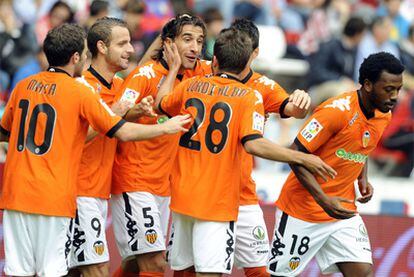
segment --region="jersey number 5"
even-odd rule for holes
[[[210,123],[207,128],[205,136],[205,142],[207,147],[210,152],[216,154],[221,152],[225,146],[228,136],[229,131],[228,129],[228,125],[231,119],[232,113],[231,107],[227,103],[223,102],[218,102],[212,106],[209,119]],[[205,105],[200,99],[196,98],[191,98],[186,101],[185,106],[187,108],[191,107],[195,107],[197,111],[197,115],[194,121],[194,123],[191,127],[188,132],[184,133],[181,137],[179,143],[180,146],[194,150],[199,151],[201,150],[201,142],[192,139],[195,135],[199,127],[203,124],[205,117]],[[217,143],[214,142],[212,136],[214,131],[217,131],[221,133],[221,140]],[[222,111],[223,115],[221,121],[216,121],[215,115],[218,111]]]
[[[56,120],[56,111],[51,105],[47,103],[37,104],[33,109],[30,117],[28,130],[27,135],[25,134],[27,117],[30,104],[29,100],[25,99],[21,99],[19,103],[19,108],[22,109],[21,117],[18,136],[17,147],[18,152],[23,152],[26,146],[30,151],[36,155],[40,155],[44,154],[49,151],[52,143],[53,134]],[[46,123],[44,132],[43,141],[41,144],[36,144],[35,137],[38,120],[40,114],[44,114],[46,117]]]

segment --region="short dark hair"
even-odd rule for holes
[[[89,51],[91,52],[92,58],[96,57],[98,53],[97,44],[98,41],[102,41],[108,46],[110,45],[112,30],[113,27],[117,26],[127,28],[126,23],[122,20],[117,18],[109,17],[104,17],[97,20],[91,27],[88,32],[87,37],[87,42]]]
[[[90,8],[90,16],[97,16],[100,12],[105,11],[107,11],[109,7],[109,3],[107,1],[101,0],[95,0],[91,3]]]
[[[228,28],[222,30],[216,40],[214,47],[214,56],[217,58],[219,70],[232,73],[239,74],[246,66],[247,62],[248,62],[253,50],[252,45],[252,41],[246,33],[239,30],[235,28]]]
[[[47,59],[50,66],[63,66],[69,63],[71,57],[77,52],[82,55],[85,45],[86,34],[82,27],[76,24],[65,23],[49,31],[44,41],[43,48]]]
[[[256,49],[259,45],[259,31],[257,26],[252,21],[248,19],[240,18],[241,19],[237,19],[231,24],[231,28],[232,26],[240,31],[244,32],[248,35],[252,42],[253,49]]]
[[[183,15],[178,15],[173,19],[166,23],[162,29],[161,34],[160,34],[162,42],[165,42],[168,37],[173,40],[181,34],[182,30],[185,25],[191,25],[199,27],[202,29],[204,36],[206,36],[206,27],[204,21],[199,17],[186,14],[181,14]],[[155,60],[160,61],[163,56],[163,46],[162,48],[157,49],[155,54],[151,57]]]
[[[379,53],[372,54],[366,58],[364,60],[359,69],[359,83],[363,86],[364,81],[368,80],[372,83],[376,83],[379,79],[383,71],[393,74],[397,75],[402,74],[405,68],[402,64],[399,59],[398,59],[393,55],[389,53],[385,52],[377,52]]]
[[[363,19],[359,17],[351,17],[346,23],[343,30],[343,34],[348,37],[353,37],[364,32],[364,31],[367,27],[367,25]]]

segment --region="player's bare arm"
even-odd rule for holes
[[[172,118],[162,124],[157,124],[149,125],[139,124],[127,122],[122,126],[118,130],[114,136],[122,141],[136,141],[149,139],[163,135],[170,134],[174,134],[180,132],[186,132],[189,130],[183,127],[191,121],[190,115],[180,115]]]
[[[318,157],[313,155],[304,153],[286,148],[272,142],[264,138],[258,138],[260,139],[251,140],[247,141],[244,145],[245,150],[250,154],[263,158],[271,160],[301,165],[305,167],[314,174],[316,174],[326,180],[327,176],[331,178],[334,178],[336,174],[335,170],[325,163]]]
[[[303,90],[296,89],[289,97],[288,103],[285,108],[284,113],[288,116],[298,118],[304,118],[308,112],[311,104],[311,99],[308,93]]]
[[[340,197],[330,197],[324,192],[314,176],[307,168],[301,165],[297,164],[289,164],[292,170],[297,178],[300,182],[309,192],[315,200],[323,209],[328,215],[334,218],[339,219],[345,219],[353,217],[356,213],[354,211],[346,209],[341,206],[341,202],[351,203],[354,201]],[[299,148],[294,144],[292,144],[291,148],[296,150]]]
[[[358,178],[358,184],[360,192],[362,196],[361,197],[357,199],[360,203],[366,203],[370,201],[373,195],[374,190],[372,185],[369,183],[367,175],[368,165],[368,161],[366,161],[364,167],[361,172],[361,173]]]
[[[128,110],[126,112],[123,116],[125,120],[129,121],[130,122],[136,122],[137,119],[142,116],[154,117],[157,115],[156,114],[153,109],[154,100],[152,96],[148,96],[144,97],[140,102],[136,104]]]

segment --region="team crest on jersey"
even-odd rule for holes
[[[259,113],[255,112],[253,114],[253,130],[259,131],[259,132],[263,133],[264,129],[264,116]]]
[[[256,226],[253,230],[252,232],[253,236],[256,240],[260,240],[261,241],[265,239],[265,233],[264,229],[260,226]]]
[[[312,141],[316,136],[323,128],[323,127],[314,117],[305,127],[301,132],[302,137],[308,142]]]
[[[148,229],[145,233],[146,240],[151,244],[154,244],[156,241],[158,236],[156,231],[153,229]]]
[[[292,257],[289,261],[289,266],[291,270],[295,270],[300,264],[301,259],[298,257]]]
[[[342,98],[332,101],[332,103],[324,106],[325,108],[329,108],[329,107],[338,109],[342,111],[348,110],[349,112],[350,108],[350,100],[351,96],[347,96],[346,98]]]
[[[364,131],[362,138],[362,144],[365,149],[368,145],[370,140],[370,135],[369,131]]]
[[[96,241],[93,246],[95,253],[96,253],[100,256],[104,253],[105,247],[104,243],[101,241]]]
[[[128,88],[126,88],[120,100],[120,101],[124,101],[134,105],[140,94],[140,93],[132,89]]]

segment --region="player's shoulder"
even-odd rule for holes
[[[348,115],[353,113],[355,109],[357,109],[359,104],[358,101],[358,96],[356,91],[354,91],[350,92],[344,93],[335,97],[330,98],[324,102],[319,105],[316,110],[316,111],[327,112],[333,112],[339,115]]]
[[[152,60],[136,67],[129,75],[129,79],[143,78],[145,79],[152,80],[157,78],[161,78],[161,76],[165,75],[169,72],[168,71],[162,64],[156,61]]]
[[[74,83],[73,85],[75,89],[74,88],[74,92],[85,93],[90,93],[95,94],[97,93],[92,84],[87,79],[83,74],[81,77],[78,77],[74,79]]]
[[[273,90],[278,88],[279,86],[277,82],[270,78],[265,75],[255,72],[253,72],[251,77],[250,78],[247,83],[255,86],[269,89]]]
[[[200,59],[198,62],[199,67],[202,72],[203,75],[208,76],[212,75],[211,61],[207,60]]]

